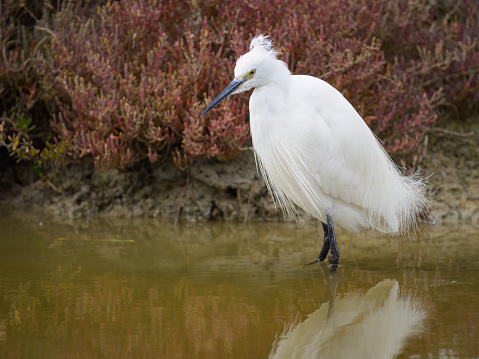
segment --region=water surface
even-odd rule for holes
[[[337,233],[341,254],[340,266],[336,276],[330,276],[326,265],[301,266],[317,258],[323,234],[319,225],[307,224],[299,227],[290,223],[255,223],[246,225],[231,223],[181,223],[176,226],[167,221],[152,219],[108,219],[61,221],[38,215],[24,214],[4,215],[0,219],[0,358],[269,358],[479,358],[479,228],[468,226],[435,227],[429,234],[413,239],[366,233],[357,236],[342,232]]]

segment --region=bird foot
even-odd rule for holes
[[[335,273],[337,268],[339,267],[339,264],[335,263],[337,264],[333,263],[330,263],[329,265],[330,271],[331,273]]]
[[[339,255],[337,255],[331,254],[329,257],[329,264],[330,272],[335,272],[338,267],[339,267]]]

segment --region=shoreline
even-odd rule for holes
[[[261,177],[257,172],[252,150],[246,150],[233,160],[226,162],[198,158],[188,171],[178,171],[171,160],[153,164],[145,162],[132,168],[99,172],[95,170],[91,159],[85,158],[66,164],[59,172],[57,186],[62,188],[62,192],[55,191],[47,182],[33,178],[33,173],[22,173],[21,168],[8,168],[0,178],[0,208],[5,211],[25,211],[29,209],[40,209],[54,216],[75,218],[93,216],[132,217],[160,217],[193,221],[219,220],[232,221],[283,221],[284,217],[280,209],[276,209]],[[475,120],[451,123],[449,128],[429,133],[427,152],[419,162],[423,178],[427,178],[431,189],[431,217],[433,223],[452,222],[464,222],[479,223],[479,121]],[[300,222],[314,220],[299,210]],[[24,167],[23,171],[32,172]]]

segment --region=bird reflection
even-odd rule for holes
[[[379,283],[363,295],[351,293],[343,298],[335,300],[336,288],[339,276],[334,272],[330,276],[330,299],[317,310],[309,315],[306,320],[300,323],[295,322],[286,327],[283,333],[274,343],[269,358],[333,358],[337,359],[346,358],[366,358],[371,359],[378,358],[382,359],[393,358],[401,352],[407,338],[421,331],[426,315],[424,305],[411,295],[402,295],[399,290],[398,282],[394,280],[385,280]]]

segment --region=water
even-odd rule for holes
[[[330,276],[326,265],[301,266],[316,257],[320,248],[322,233],[320,226],[309,223],[298,228],[290,223],[257,223],[245,225],[230,223],[174,224],[154,219],[142,220],[104,219],[68,221],[58,221],[39,215],[3,215],[0,219],[0,358],[294,358],[415,358],[479,358],[479,229],[471,226],[435,228],[429,235],[412,240],[367,233],[355,236],[341,232],[337,233],[341,254],[341,264],[336,276]]]

